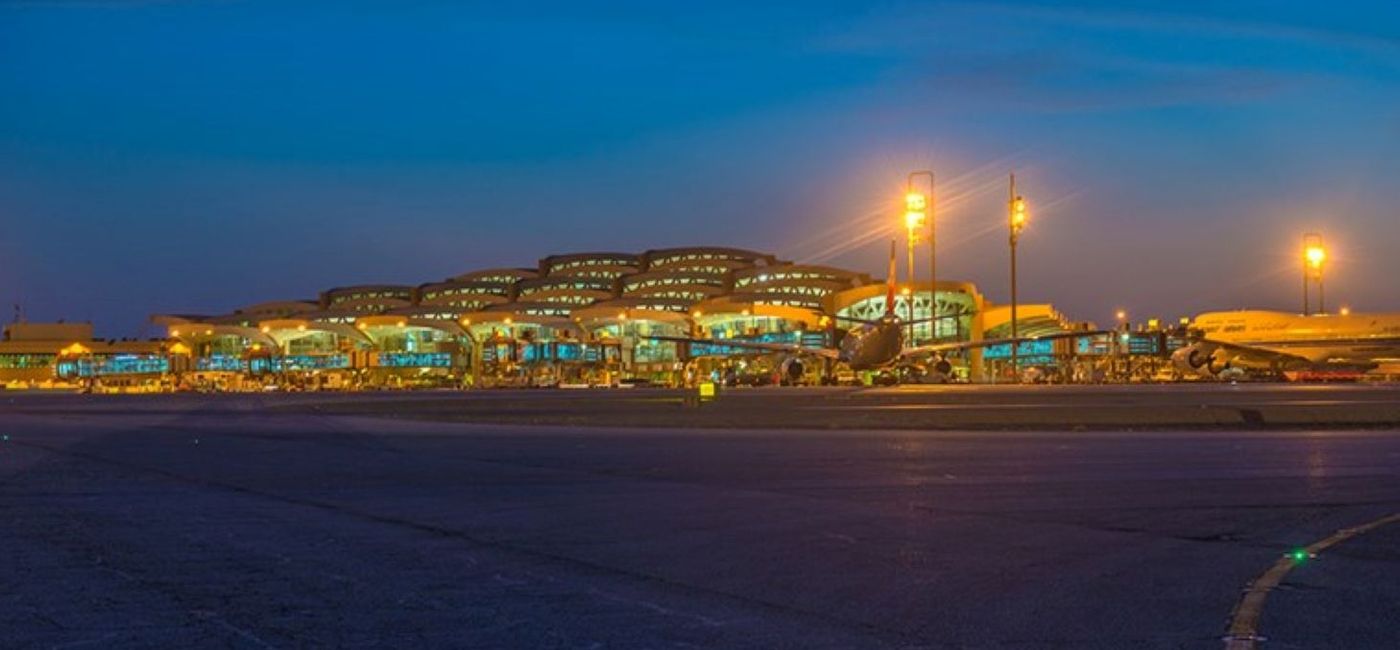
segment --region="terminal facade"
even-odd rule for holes
[[[264,302],[216,315],[160,314],[151,318],[168,333],[164,340],[102,345],[85,332],[49,332],[51,339],[20,331],[22,341],[0,341],[0,381],[15,381],[19,355],[26,353],[24,377],[130,383],[132,373],[163,386],[216,390],[448,387],[655,384],[686,385],[708,378],[756,384],[790,381],[815,384],[828,381],[869,382],[878,378],[843,375],[842,370],[810,363],[800,379],[782,376],[783,355],[721,345],[725,339],[802,344],[811,347],[834,345],[844,333],[841,317],[873,319],[886,311],[885,280],[841,268],[793,263],[765,253],[732,248],[698,247],[648,250],[640,253],[578,253],[547,256],[531,267],[476,270],[422,285],[364,285],[330,288],[314,299]],[[970,282],[939,281],[932,302],[928,283],[902,284],[893,309],[902,319],[946,318],[912,324],[907,340],[911,345],[1005,337],[1010,332],[1009,308],[991,304]],[[953,360],[957,378],[972,381],[993,380],[1007,351],[974,350]],[[1020,305],[1018,332],[1023,336],[1065,331],[1073,326],[1049,305]],[[715,345],[654,340],[654,335],[714,339]]]

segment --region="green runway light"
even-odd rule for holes
[[[1310,555],[1306,549],[1296,549],[1291,551],[1289,555],[1296,562],[1303,562],[1310,558]]]

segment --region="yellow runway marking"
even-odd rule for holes
[[[1279,585],[1289,572],[1300,563],[1315,557],[1323,551],[1347,540],[1391,523],[1400,522],[1400,512],[1358,526],[1343,529],[1328,537],[1297,551],[1291,552],[1279,560],[1268,570],[1251,583],[1236,607],[1228,633],[1224,640],[1226,650],[1256,650],[1263,639],[1258,635],[1258,627],[1268,593]]]

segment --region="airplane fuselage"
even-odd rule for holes
[[[1266,349],[1307,359],[1315,363],[1338,362],[1372,362],[1400,358],[1400,314],[1303,315],[1273,311],[1247,310],[1201,314],[1192,322],[1192,328],[1208,339]]]
[[[839,347],[839,360],[845,363],[853,370],[857,371],[881,369],[891,366],[898,360],[903,349],[903,326],[899,319],[886,315],[877,321],[863,324],[848,331]]]

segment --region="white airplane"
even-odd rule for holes
[[[1290,372],[1340,372],[1363,373],[1381,364],[1400,361],[1400,313],[1380,314],[1324,314],[1307,316],[1276,311],[1245,310],[1200,314],[1187,329],[1192,342],[1172,354],[1172,363],[1184,373],[1213,378],[1223,378],[1240,372],[1263,371],[1278,375]]]

